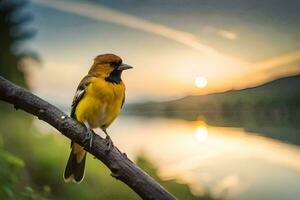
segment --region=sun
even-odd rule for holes
[[[198,127],[197,128],[195,134],[196,139],[201,142],[206,141],[208,138],[208,132],[207,128],[203,125],[202,125]]]
[[[196,87],[201,88],[205,88],[207,86],[208,82],[206,78],[201,76],[197,76],[199,77],[196,77],[195,82]]]

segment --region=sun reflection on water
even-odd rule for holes
[[[249,193],[254,194],[262,187],[274,193],[281,190],[286,191],[294,195],[300,195],[297,188],[289,187],[289,182],[300,182],[300,147],[257,134],[247,132],[243,128],[225,127],[219,127],[208,125],[203,121],[186,122],[181,120],[151,119],[125,117],[121,120],[117,120],[116,125],[110,129],[111,136],[116,145],[129,156],[133,160],[140,155],[144,155],[157,167],[160,177],[166,180],[171,179],[188,184],[193,193],[200,195],[204,193],[207,188],[217,197],[221,196],[231,198],[242,195],[247,196]]]
[[[127,117],[117,122],[111,130],[111,135],[115,143],[133,160],[142,153],[157,167],[160,177],[167,180],[172,179],[189,185],[193,193],[201,195],[207,187],[217,198],[219,196],[231,198],[241,195],[255,194],[262,187],[275,193],[280,190],[277,186],[279,181],[283,191],[288,191],[292,194],[296,195],[300,194],[297,190],[288,188],[288,184],[281,184],[299,180],[300,184],[300,149],[299,147],[253,133],[249,133],[242,128],[228,127],[219,127],[208,125],[202,120],[191,122],[180,120],[156,118],[152,119],[136,118]],[[287,176],[288,173],[294,174],[291,177]]]
[[[205,123],[201,121],[200,124],[202,125],[197,126],[195,133],[195,135],[196,139],[200,142],[203,142],[207,140],[209,135],[208,136],[208,131],[206,127],[206,124]]]

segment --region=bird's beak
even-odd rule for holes
[[[117,69],[117,70],[121,71],[133,68],[132,66],[126,64],[121,64]]]

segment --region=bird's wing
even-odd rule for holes
[[[92,76],[88,75],[84,77],[81,81],[78,86],[74,97],[72,102],[71,111],[71,117],[75,119],[76,119],[76,115],[75,114],[76,108],[81,99],[83,98],[87,87],[91,82],[91,80]]]

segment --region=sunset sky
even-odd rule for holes
[[[114,53],[122,57],[125,63],[132,65],[135,69],[124,72],[123,79],[127,87],[127,98],[129,102],[170,99],[192,94],[202,94],[246,87],[256,85],[275,78],[300,72],[300,2],[296,0],[262,0],[163,0],[142,1],[138,0],[97,0],[93,1],[57,0],[32,0],[27,9],[35,17],[30,26],[37,31],[37,36],[26,45],[30,48],[38,52],[42,60],[42,67],[30,67],[29,71],[31,84],[35,93],[50,101],[68,105],[71,100],[79,81],[87,72],[95,56],[104,53]],[[196,87],[195,81],[197,77],[205,77],[208,82],[207,87]]]

